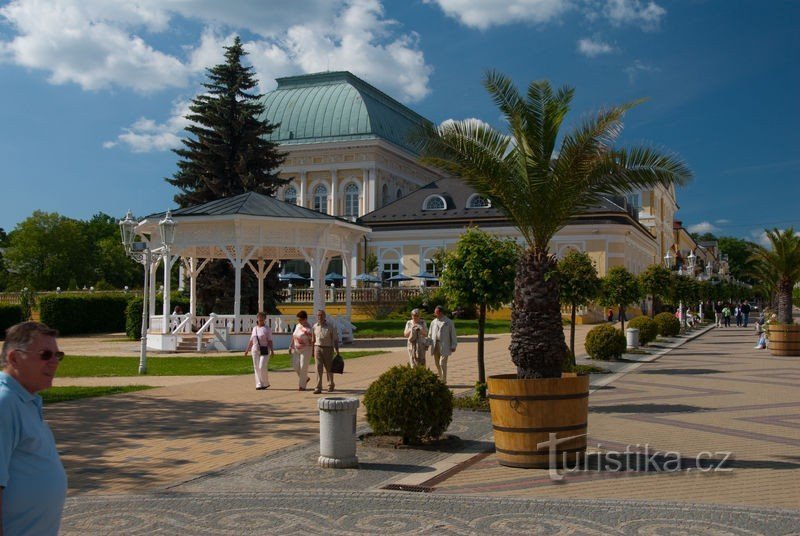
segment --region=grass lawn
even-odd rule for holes
[[[85,398],[98,397],[150,389],[154,387],[141,385],[133,385],[129,386],[113,386],[91,387],[65,386],[67,387],[53,387],[39,393],[42,398],[45,405],[50,404],[81,399]]]
[[[149,356],[147,362],[147,374],[151,376],[235,375],[252,373],[253,369],[252,359],[242,353],[237,355],[177,357]],[[69,355],[61,363],[56,374],[60,377],[98,377],[137,376],[139,357],[74,356]],[[291,367],[290,355],[286,354],[277,354],[270,359],[269,370],[285,369]],[[379,354],[375,351],[359,351],[355,352],[341,352],[342,358],[347,359]]]
[[[373,320],[352,322],[357,327],[354,335],[358,338],[402,337],[404,329],[407,319],[385,319],[383,320]],[[458,335],[475,335],[478,333],[477,324],[477,320],[467,320],[457,319],[453,321]],[[510,333],[510,321],[504,320],[487,320],[485,334],[489,334]],[[430,320],[426,319],[426,323],[430,326]]]

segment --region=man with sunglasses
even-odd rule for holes
[[[7,329],[0,360],[0,473],[0,536],[7,536],[27,534],[54,535],[58,534],[67,487],[66,475],[57,451],[53,435],[42,415],[42,399],[37,393],[51,386],[60,362],[64,355],[59,349],[56,341],[57,331],[37,322],[24,322]]]

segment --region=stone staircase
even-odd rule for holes
[[[181,335],[178,341],[176,352],[183,353],[197,352],[197,335],[193,333]],[[213,334],[204,333],[202,337],[201,352],[205,352],[214,337]]]

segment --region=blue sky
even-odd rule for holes
[[[100,211],[122,217],[128,208],[141,215],[171,207],[174,191],[163,179],[176,171],[176,157],[169,149],[180,142],[187,103],[199,92],[206,67],[221,62],[222,46],[241,34],[264,91],[274,88],[275,77],[327,70],[350,70],[432,120],[479,118],[501,128],[500,116],[480,84],[484,72],[492,67],[510,75],[522,87],[532,80],[547,78],[556,86],[567,84],[577,88],[570,124],[600,107],[647,96],[649,100],[629,113],[620,143],[648,142],[680,154],[696,173],[695,182],[679,191],[680,218],[689,229],[758,240],[765,227],[800,227],[800,26],[800,2],[792,0],[370,0],[194,0],[180,3],[155,0],[16,0],[0,3],[0,140],[0,226],[8,231],[38,208],[83,220]]]

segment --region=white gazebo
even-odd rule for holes
[[[369,232],[369,228],[267,196],[252,192],[166,213],[175,221],[174,238],[163,246],[159,221],[165,218],[164,213],[150,215],[136,224],[135,231],[154,253],[145,269],[149,282],[149,320],[147,332],[147,348],[169,352],[190,345],[198,349],[241,350],[245,348],[255,321],[255,315],[241,315],[241,274],[244,269],[251,269],[259,281],[258,309],[264,310],[263,282],[270,270],[282,260],[304,260],[311,265],[314,310],[325,308],[325,275],[329,261],[336,256],[342,256],[346,288],[346,312],[343,318],[335,318],[345,335],[350,329],[351,290],[354,274],[355,255],[358,245]],[[215,259],[226,259],[234,266],[234,309],[232,313],[197,316],[197,277],[210,261]],[[170,271],[179,261],[189,282],[190,306],[186,314],[172,315],[170,308]],[[294,316],[269,316],[268,320],[275,334],[276,347],[288,347],[290,330],[293,326]],[[161,314],[155,314],[156,293],[154,284],[160,262],[164,267],[163,309]]]

